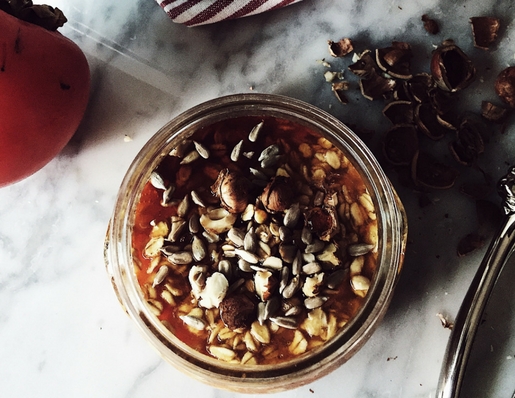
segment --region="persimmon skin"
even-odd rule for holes
[[[75,43],[56,31],[50,31],[43,28],[20,20],[0,10],[0,90],[0,187],[22,180],[39,170],[54,158],[65,146],[76,131],[85,113],[89,98],[90,80],[90,72],[87,60],[83,52]]]

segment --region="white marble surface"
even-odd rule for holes
[[[431,50],[444,39],[453,38],[473,59],[478,69],[478,79],[462,98],[465,106],[477,111],[481,99],[496,100],[491,83],[500,70],[515,63],[513,2],[418,0],[306,0],[290,7],[254,17],[191,29],[172,23],[153,0],[101,1],[51,0],[47,3],[62,8],[70,21],[61,31],[80,45],[89,58],[92,74],[91,100],[84,120],[73,140],[58,157],[34,176],[0,191],[0,397],[236,397],[240,395],[214,389],[187,378],[162,360],[143,338],[119,306],[104,269],[102,253],[103,239],[119,185],[128,165],[149,137],[172,117],[198,103],[225,94],[254,91],[289,95],[316,104],[344,121],[381,132],[388,126],[380,114],[381,104],[364,100],[354,86],[349,93],[351,105],[339,105],[323,77],[324,67],[315,61],[326,57],[337,71],[349,63],[329,58],[325,41],[352,37],[358,50],[386,46],[393,40],[410,40],[419,61],[418,71],[426,71]],[[454,252],[458,239],[474,227],[474,204],[453,190],[431,194],[434,205],[421,209],[413,193],[392,178],[408,210],[410,238],[403,275],[386,318],[367,344],[353,359],[322,380],[276,397],[406,398],[433,397],[449,332],[435,315],[442,312],[452,321],[485,249],[459,259]],[[512,261],[506,269],[487,312],[473,356],[464,392],[465,397],[510,397],[515,387],[515,321]],[[515,164],[513,117],[504,135],[495,131],[481,163],[494,178],[501,177],[509,164]],[[503,25],[497,45],[489,53],[473,48],[468,18],[480,15],[501,16]],[[433,37],[424,32],[419,17],[426,12],[439,21],[443,32]]]

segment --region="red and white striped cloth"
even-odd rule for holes
[[[192,26],[215,23],[219,21],[238,18],[252,15],[279,8],[301,1],[302,0],[156,0],[157,2],[174,22],[181,23],[191,27]]]

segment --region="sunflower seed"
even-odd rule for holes
[[[253,176],[260,180],[268,182],[268,177],[262,172],[258,170],[251,167],[250,166],[249,170]]]
[[[195,150],[189,153],[181,160],[180,164],[185,165],[185,164],[189,164],[193,162],[199,158],[199,153]]]
[[[302,272],[307,275],[311,275],[319,272],[323,269],[322,268],[320,264],[316,262],[311,262],[302,266]]]
[[[177,242],[180,238],[186,224],[186,221],[180,218],[176,218],[172,221],[171,226],[171,230],[169,235],[168,238],[171,242]]]
[[[201,207],[206,207],[205,203],[204,202],[197,192],[193,190],[192,192],[191,190],[191,195],[192,201],[196,204]]]
[[[168,266],[164,265],[162,265],[159,269],[154,278],[152,285],[152,287],[154,287],[162,283],[168,274],[169,270]]]
[[[243,211],[241,215],[241,219],[246,222],[252,220],[252,219],[254,215],[254,205],[252,204],[248,204],[244,211]]]
[[[350,256],[355,257],[361,256],[366,254],[370,252],[373,248],[374,249],[375,245],[363,243],[356,243],[348,246],[347,251]]]
[[[252,323],[250,332],[253,338],[257,340],[259,342],[263,344],[269,344],[270,342],[270,332],[266,324],[261,325],[259,322],[256,321]]]
[[[160,249],[162,253],[166,256],[168,256],[180,250],[180,246],[176,245],[167,244]]]
[[[290,317],[298,315],[303,311],[302,307],[300,305],[296,305],[289,308],[284,314],[286,317]]]
[[[260,258],[256,255],[255,254],[245,250],[239,249],[235,249],[235,254],[240,258],[246,261],[251,264],[256,264],[259,262]]]
[[[185,251],[181,251],[183,252],[178,252],[171,254],[168,258],[169,261],[174,264],[181,265],[190,264],[193,260],[193,258],[192,253]]]
[[[304,300],[304,306],[309,310],[321,307],[328,299],[327,297],[323,296],[317,296],[315,297],[309,297]]]
[[[243,142],[243,140],[240,140],[235,146],[232,151],[230,157],[230,158],[233,162],[237,162],[239,158],[240,155]]]
[[[225,277],[229,280],[231,279],[233,272],[232,264],[227,260],[225,258],[218,263],[218,271],[225,275]]]
[[[296,318],[289,316],[277,316],[279,317],[274,317],[270,318],[270,321],[284,328],[291,329],[293,330],[298,328],[298,322]]]
[[[206,249],[204,243],[200,238],[195,235],[193,238],[192,245],[192,250],[193,258],[198,262],[202,261],[206,256]]]
[[[284,289],[282,292],[282,296],[287,299],[291,298],[299,289],[300,287],[300,279],[298,275],[297,275],[292,278],[292,279]]]
[[[282,262],[281,258],[273,256],[268,256],[262,263],[263,267],[268,268],[274,270],[281,270],[283,266],[283,262]]]
[[[238,267],[241,271],[246,272],[252,272],[253,270],[250,263],[241,258],[238,261]]]
[[[271,317],[276,314],[280,307],[280,300],[278,296],[274,296],[266,302],[264,310],[264,318],[265,320],[270,318]]]
[[[281,295],[286,286],[287,286],[290,274],[290,271],[288,267],[284,266],[281,270],[281,277],[279,287],[279,292]]]
[[[260,325],[263,325],[265,320],[266,320],[265,315],[265,311],[266,303],[260,301],[257,305],[257,319]]]
[[[291,230],[287,227],[285,226],[280,226],[279,229],[279,239],[283,242],[290,242],[292,238],[293,234]]]
[[[306,253],[316,253],[320,251],[324,248],[325,244],[324,242],[318,239],[314,239],[310,244],[308,244],[305,250]]]
[[[160,174],[159,174],[155,171],[153,171],[150,176],[150,181],[151,185],[157,189],[164,190],[168,189],[167,188],[164,183],[164,181]]]
[[[197,330],[204,330],[206,326],[206,325],[205,321],[199,318],[189,315],[183,315],[179,317],[185,324]]]
[[[208,149],[203,146],[203,145],[196,141],[193,141],[195,148],[199,155],[205,159],[208,159],[210,155],[210,153]]]
[[[219,235],[216,234],[211,232],[205,231],[202,234],[206,239],[208,243],[215,243],[219,241],[220,239]]]
[[[281,155],[273,155],[275,156],[271,156],[264,158],[261,162],[261,168],[265,169],[274,165],[279,162],[282,157]]]
[[[297,253],[292,263],[292,274],[294,275],[298,275],[301,273],[303,257],[302,258],[302,253],[299,251],[297,251]]]
[[[244,237],[243,246],[245,250],[250,252],[252,253],[256,252],[257,248],[256,238],[253,227],[251,227],[247,232]]]
[[[229,240],[233,242],[236,247],[240,247],[244,246],[244,244],[245,232],[240,229],[232,227],[227,233],[227,236]]]
[[[285,213],[283,222],[286,227],[290,228],[294,228],[296,225],[300,217],[300,208],[298,203],[294,203],[291,207],[287,209]]]
[[[309,228],[310,227],[304,226],[301,233],[301,241],[306,245],[308,245],[312,243],[312,234]]]
[[[297,250],[297,246],[294,245],[284,244],[283,243],[279,245],[279,253],[284,262],[289,263],[287,264],[292,264],[295,258]]]
[[[173,185],[171,185],[163,191],[161,202],[161,206],[166,207],[167,207],[171,204],[172,198],[172,196],[175,190],[175,186]]]
[[[280,150],[279,146],[275,144],[273,144],[269,146],[262,151],[258,159],[258,161],[262,161],[268,158],[279,154]]]
[[[187,214],[189,210],[189,206],[190,204],[189,199],[189,195],[187,194],[179,204],[177,208],[177,215],[180,217],[185,217]]]
[[[345,269],[339,269],[335,271],[328,275],[326,282],[327,287],[330,289],[336,289],[343,281],[345,277],[346,271]]]
[[[249,141],[254,142],[256,141],[262,128],[264,124],[264,122],[262,121],[255,126],[254,126],[250,132],[248,137]]]
[[[195,234],[199,232],[200,230],[200,226],[199,217],[197,213],[193,213],[190,218],[188,224],[189,229],[190,233]]]

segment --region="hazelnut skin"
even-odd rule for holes
[[[247,207],[249,198],[249,181],[244,177],[238,173],[230,171],[228,168],[220,171],[217,179],[211,188],[214,194],[218,196],[223,207],[232,214],[241,213]]]
[[[272,179],[265,188],[261,196],[261,200],[266,210],[272,213],[280,212],[284,211],[291,206],[294,196],[294,190],[289,178],[280,176],[277,176]]]

